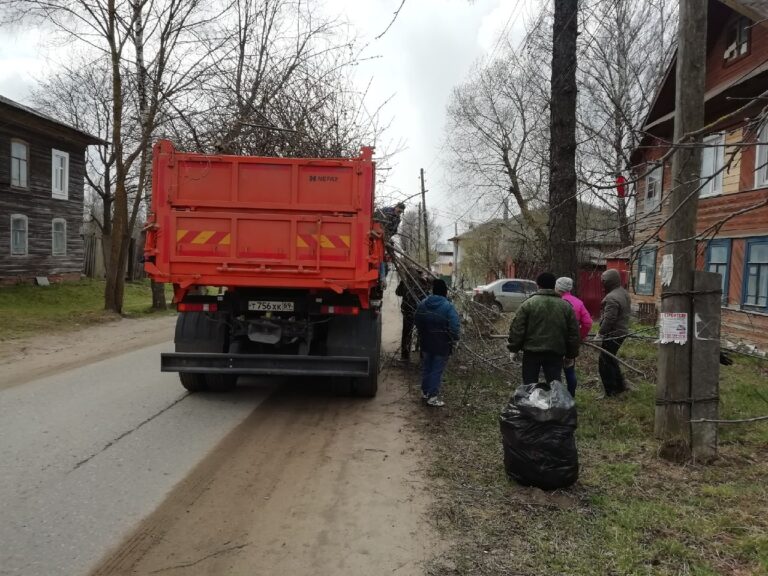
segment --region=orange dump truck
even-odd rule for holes
[[[381,297],[380,267],[384,256],[380,223],[374,221],[375,166],[370,148],[364,148],[359,159],[308,159],[189,154],[176,151],[170,141],[162,140],[154,146],[152,206],[146,229],[145,270],[154,281],[174,284],[174,297],[179,313],[175,334],[175,352],[161,355],[161,370],[179,373],[182,385],[190,391],[219,390],[234,386],[239,375],[309,375],[330,377],[360,396],[376,395],[381,333]]]

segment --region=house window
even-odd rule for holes
[[[28,184],[28,147],[26,143],[16,140],[11,140],[11,185],[16,187],[27,188]]]
[[[732,61],[740,57],[745,55],[749,52],[750,34],[752,23],[748,18],[741,16],[728,28],[726,40],[726,48],[724,54],[724,60],[727,62]]]
[[[700,197],[708,197],[718,195],[722,193],[722,175],[724,164],[724,134],[717,134],[705,138],[703,142],[704,146],[702,151],[700,191]]]
[[[69,157],[69,153],[53,149],[52,152],[52,197],[60,199],[68,199]]]
[[[744,306],[764,309],[768,308],[768,236],[763,238],[751,239],[747,241],[745,260],[744,286],[742,302]]]
[[[663,180],[663,165],[659,165],[646,175],[646,188],[645,211],[649,212],[657,208],[660,204]]]
[[[722,299],[723,303],[727,303],[729,270],[731,242],[728,238],[720,240],[714,240],[710,241],[707,248],[706,261],[706,271],[716,273],[721,275],[721,279]]]
[[[13,214],[11,217],[10,227],[11,233],[11,255],[26,255],[28,251],[28,220],[26,216],[19,214]]]
[[[652,295],[654,292],[655,276],[656,248],[647,248],[640,251],[638,255],[638,274],[636,284],[636,293],[643,295]]]
[[[768,123],[765,123],[759,130],[757,139],[759,143],[756,148],[755,183],[756,188],[768,186]]]
[[[61,256],[66,254],[66,220],[61,218],[57,218],[52,220],[52,255],[57,256]]]

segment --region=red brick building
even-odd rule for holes
[[[755,0],[710,0],[708,19],[706,94],[706,123],[712,127],[704,139],[697,230],[699,235],[698,264],[700,268],[723,274],[723,338],[736,343],[749,343],[768,351],[768,124],[764,111],[768,102],[768,2]],[[638,178],[635,233],[635,251],[629,264],[634,302],[646,314],[658,312],[661,290],[659,273],[665,234],[662,223],[669,215],[668,193],[671,187],[671,160],[665,157],[673,138],[676,65],[673,60],[658,91],[643,129],[646,135],[632,158],[634,176]]]

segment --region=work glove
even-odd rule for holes
[[[575,365],[575,359],[571,358],[564,358],[563,364],[564,368],[569,368]]]
[[[520,353],[516,352],[510,352],[509,355],[510,362],[517,363],[521,362],[521,357]]]

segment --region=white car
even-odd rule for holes
[[[510,312],[517,310],[522,302],[537,291],[538,287],[534,281],[522,279],[506,278],[497,280],[489,284],[475,288],[473,298],[477,299],[477,296],[482,293],[489,293],[493,295],[494,299],[494,305],[499,311]]]

